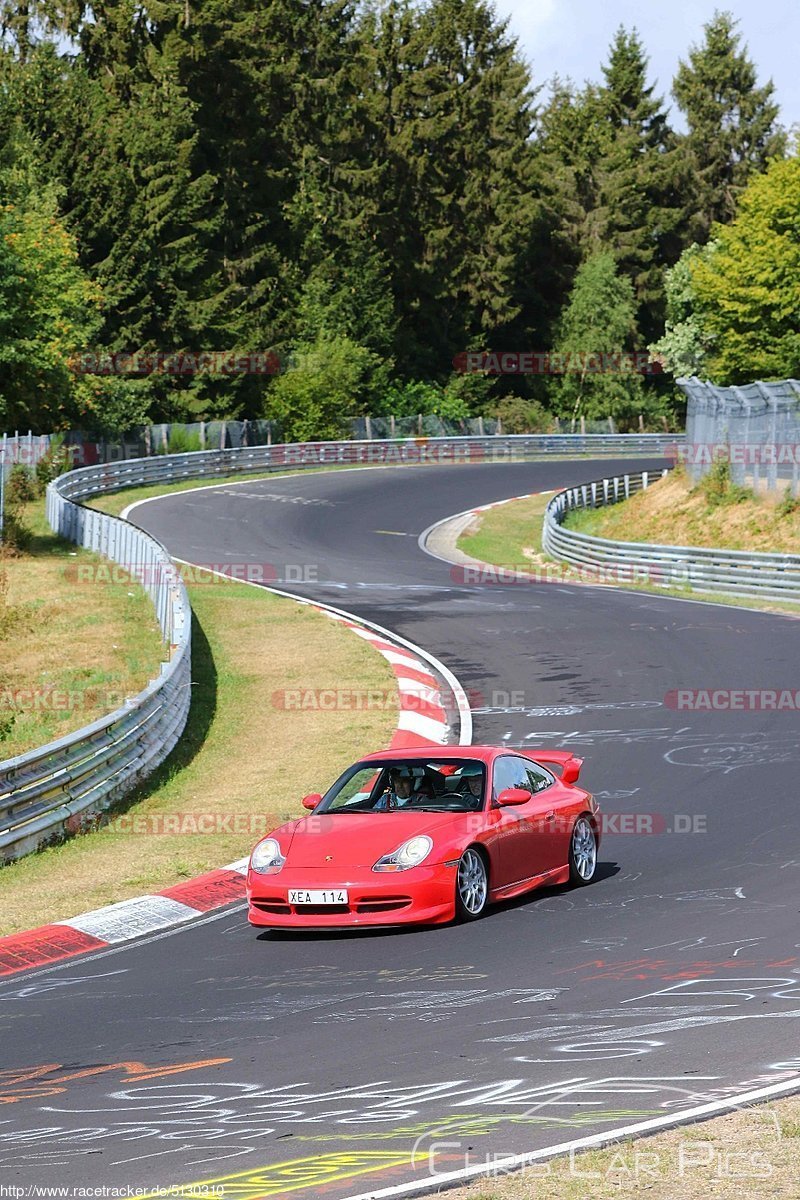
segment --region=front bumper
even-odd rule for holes
[[[387,874],[374,872],[369,868],[285,868],[274,875],[262,875],[249,870],[247,877],[248,920],[252,925],[264,928],[340,928],[391,925],[444,923],[454,918],[456,865],[418,866],[406,871]],[[287,898],[292,889],[348,890],[348,904],[341,906],[290,905]]]

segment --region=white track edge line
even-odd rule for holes
[[[800,1073],[787,1081],[665,1115],[613,1129],[526,1153],[433,1176],[426,1180],[350,1195],[342,1200],[377,1200],[441,1190],[465,1181],[521,1169],[528,1165],[576,1150],[598,1148],[626,1137],[654,1132],[715,1115],[719,1115],[767,1099],[800,1091]]]
[[[141,500],[135,500],[120,512],[119,521],[128,521],[128,514],[143,504],[152,504],[156,500],[168,500],[175,496],[184,496],[184,492],[213,492],[219,487],[240,487],[244,484],[266,484],[272,479],[296,479],[303,475],[319,475],[328,474],[347,475],[354,470],[392,470],[408,467],[426,467],[428,463],[418,462],[397,463],[393,462],[372,462],[353,467],[340,467],[334,462],[322,467],[308,467],[304,470],[278,470],[264,474],[257,468],[245,479],[232,479],[226,484],[202,484],[198,487],[187,487],[171,492],[163,492],[158,496],[146,496]],[[156,486],[151,484],[134,484],[133,488]],[[177,485],[191,480],[176,480]],[[128,489],[122,486],[119,491],[123,492]],[[109,496],[113,496],[114,492],[108,492]],[[445,462],[438,466],[446,466]]]
[[[719,607],[729,610],[758,613],[768,616],[798,620],[794,613],[735,604],[721,600],[712,600],[693,597],[679,597],[656,591],[643,591],[633,588],[625,588],[612,584],[594,584],[590,582],[575,582],[565,581],[559,586],[570,587],[595,588],[610,592],[681,603]],[[457,565],[454,561],[436,553],[426,546],[427,541],[438,528],[468,515],[486,511],[509,501],[501,500],[476,508],[470,508],[443,518],[435,522],[422,531],[417,540],[419,548],[429,557],[452,566]],[[551,495],[567,489],[547,489],[546,490],[509,498],[511,500],[533,499],[537,496]],[[496,564],[486,563],[476,559],[475,562],[492,569],[498,569]],[[526,572],[518,571],[519,575],[524,577]],[[556,563],[564,561],[553,559]]]
[[[447,682],[453,693],[459,713],[459,745],[469,745],[472,741],[472,714],[467,697],[462,685],[452,671],[434,655],[415,643],[377,623],[335,606],[261,583],[248,580],[236,580],[222,572],[173,556],[173,561],[207,571],[232,583],[241,583],[282,597],[289,598],[298,603],[322,609],[367,627],[404,646],[429,663]]]

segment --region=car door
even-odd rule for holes
[[[542,871],[554,870],[566,864],[570,831],[567,807],[571,800],[568,791],[548,769],[532,760],[522,759],[532,795],[531,803],[526,806],[537,843],[535,851],[537,862],[541,863]]]
[[[531,776],[528,769],[541,770],[535,764],[516,755],[504,755],[495,759],[492,776],[491,803],[498,822],[496,846],[499,869],[496,873],[496,886],[504,888],[543,873],[556,865],[550,837],[545,835],[544,805],[541,794],[544,789]],[[497,798],[502,791],[510,787],[531,790],[531,801],[519,806],[497,807]]]

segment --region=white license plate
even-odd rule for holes
[[[340,889],[324,890],[298,890],[289,890],[288,901],[290,905],[316,905],[320,906],[331,905],[346,905],[348,901],[348,891]]]

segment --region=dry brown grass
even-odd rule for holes
[[[35,534],[28,552],[0,557],[0,573],[8,586],[0,590],[0,651],[4,660],[0,680],[0,758],[5,759],[48,742],[99,718],[142,689],[157,673],[166,653],[150,600],[139,585],[127,579],[115,583],[95,580],[81,584],[76,577],[78,567],[91,570],[105,561],[53,536],[44,526],[40,503],[29,505],[22,515]]]
[[[647,1138],[619,1143],[608,1148],[553,1160],[512,1174],[481,1181],[445,1193],[451,1200],[616,1200],[621,1197],[643,1196],[650,1200],[790,1200],[800,1197],[800,1096],[744,1110]],[[476,1144],[474,1163],[482,1153]]]
[[[175,753],[149,781],[129,815],[149,820],[169,814],[212,814],[244,822],[239,832],[160,834],[115,831],[113,825],[36,854],[0,870],[1,934],[23,929],[168,886],[246,855],[257,837],[290,815],[301,815],[300,798],[308,792],[326,788],[353,759],[388,742],[397,722],[395,709],[290,711],[276,706],[272,694],[286,687],[380,689],[394,695],[394,678],[388,665],[368,644],[347,629],[310,608],[247,585],[217,580],[188,585],[194,614],[192,710],[188,727]]]
[[[530,573],[541,581],[591,584],[591,578],[563,562],[556,562],[543,553],[541,546],[542,519],[545,507],[551,496],[539,494],[506,503],[478,514],[468,529],[458,537],[457,548],[482,562]],[[675,494],[684,495],[684,486],[679,478],[668,477],[627,501],[612,507],[593,510],[579,510],[569,516],[569,525],[583,532],[625,540],[666,540],[666,530],[657,526],[655,518],[650,530],[636,524],[638,519],[629,507],[647,503],[652,506],[659,520],[670,521],[670,505]],[[702,593],[695,597],[735,607],[740,606],[797,615],[797,606],[790,602]],[[664,588],[638,583],[616,582],[613,586],[685,598],[694,595],[686,588]],[[773,524],[776,519],[776,504],[762,501],[757,504],[759,519]],[[785,538],[794,536],[786,532],[799,520],[795,514],[782,519]],[[728,506],[722,506],[721,522],[731,510]],[[710,534],[705,526],[698,536],[701,541]]]
[[[654,542],[664,544],[716,547],[760,551],[800,552],[800,510],[782,516],[774,498],[764,495],[712,506],[703,487],[694,488],[685,472],[677,470],[627,501],[607,508],[590,511],[571,518],[570,523],[584,532],[619,540]]]

